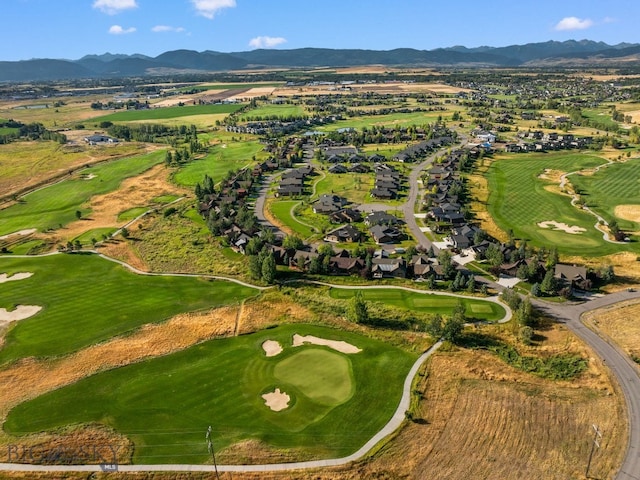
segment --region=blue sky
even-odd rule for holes
[[[168,50],[183,49],[229,52],[265,48],[289,49],[306,47],[355,48],[386,50],[397,48],[431,49],[459,45],[470,46],[502,46],[552,40],[587,39],[616,44],[622,42],[639,43],[640,1],[636,0],[486,0],[482,2],[467,0],[438,1],[434,0],[2,0],[0,23],[3,39],[0,60],[22,60],[34,58],[58,58],[77,59],[87,54],[115,53],[157,55]]]

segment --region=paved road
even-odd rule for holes
[[[423,170],[432,164],[437,154],[434,153],[413,168],[409,177],[410,190],[407,201],[403,204],[402,209],[405,221],[408,227],[419,245],[423,247],[427,250],[433,246],[435,254],[438,250],[420,229],[415,217],[415,207],[420,191],[418,180]]]
[[[574,333],[592,348],[595,353],[601,358],[615,376],[626,401],[627,409],[629,438],[626,455],[622,465],[616,476],[616,480],[640,480],[640,377],[638,373],[638,366],[608,338],[600,335],[585,326],[580,320],[581,315],[586,311],[614,304],[623,301],[640,298],[640,292],[619,292],[614,294],[577,304],[565,305],[535,301],[531,302],[539,309],[563,323]]]
[[[274,180],[277,175],[273,174],[265,177],[262,182],[254,208],[254,213],[260,225],[264,228],[268,228],[272,229],[275,235],[284,238],[287,234],[281,230],[266,219],[264,212],[266,199],[270,185]]]

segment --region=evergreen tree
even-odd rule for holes
[[[354,296],[351,300],[348,311],[348,316],[349,320],[359,324],[364,324],[368,323],[369,319],[368,307],[361,291],[357,290]]]
[[[261,266],[261,275],[262,281],[268,284],[273,284],[275,280],[276,276],[276,263],[272,253],[269,253],[264,259]]]

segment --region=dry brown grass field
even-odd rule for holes
[[[0,146],[0,196],[4,196],[41,183],[57,176],[66,174],[71,170],[103,161],[153,151],[158,147],[147,147],[141,144],[131,143],[108,146],[90,146],[82,144],[62,146],[54,142],[38,141],[34,142],[16,142]]]
[[[624,302],[624,303],[606,308],[595,310],[584,315],[583,319],[591,328],[602,333],[610,338],[627,353],[630,357],[640,359],[640,302],[634,301]]]

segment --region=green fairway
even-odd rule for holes
[[[640,205],[640,160],[631,160],[624,163],[618,163],[608,166],[589,176],[576,175],[570,176],[570,180],[582,193],[582,197],[588,206],[601,215],[609,222],[615,219],[623,230],[633,232],[640,230],[640,223],[615,216],[615,208],[620,205]]]
[[[347,198],[350,202],[359,204],[373,201],[370,192],[374,184],[374,177],[373,173],[365,174],[352,173],[338,174],[327,173],[325,177],[320,180],[316,183],[316,194],[318,197],[324,194],[336,194]]]
[[[141,110],[127,110],[91,119],[91,121],[97,124],[108,121],[113,122],[124,122],[139,121],[168,119],[200,115],[225,114],[232,113],[242,108],[242,104],[217,104],[215,105],[207,105],[183,106],[156,108]]]
[[[123,180],[141,173],[164,160],[164,152],[160,151],[150,154],[121,159],[87,168],[81,171],[85,175],[95,175],[90,179],[74,177],[33,192],[21,198],[21,202],[0,211],[0,235],[6,234],[25,229],[36,228],[41,231],[51,228],[57,228],[77,219],[75,213],[78,209],[86,215],[87,209],[83,210],[82,205],[95,195],[107,193],[116,190]]]
[[[119,213],[117,218],[119,222],[127,222],[132,220],[143,214],[149,210],[149,207],[133,207],[131,208]]]
[[[29,279],[4,283],[0,291],[0,308],[11,308],[15,305],[38,305],[43,307],[42,311],[30,318],[16,322],[7,334],[5,344],[0,350],[0,363],[30,356],[42,357],[66,354],[132,330],[146,323],[161,322],[179,313],[204,309],[236,302],[256,293],[254,289],[223,281],[209,281],[195,278],[136,275],[123,267],[94,255],[62,254],[45,257],[27,258],[0,257],[0,273],[34,272]]]
[[[570,196],[547,190],[554,186],[553,182],[538,177],[547,169],[569,172],[604,164],[603,159],[591,154],[563,153],[523,155],[493,161],[487,175],[489,190],[488,210],[499,226],[505,231],[512,230],[517,238],[525,239],[538,246],[555,247],[562,253],[592,256],[610,254],[630,247],[603,242],[602,234],[594,228],[595,217],[570,204]],[[574,234],[559,230],[539,227],[537,223],[550,221],[563,223],[570,227],[578,227],[585,230],[580,233]]]
[[[232,170],[237,170],[253,164],[253,159],[254,155],[258,161],[265,157],[264,146],[257,141],[243,141],[241,142],[232,142],[211,147],[208,155],[204,158],[193,161],[182,168],[174,174],[174,181],[182,186],[190,187],[194,187],[196,183],[202,182],[205,174],[209,175],[216,183],[222,180],[227,173]]]
[[[389,420],[398,405],[405,376],[417,356],[369,338],[324,327],[305,325],[285,325],[254,334],[206,342],[177,353],[98,374],[19,405],[9,412],[4,430],[14,435],[53,430],[64,426],[95,422],[105,424],[126,435],[135,442],[134,463],[204,463],[210,460],[204,436],[208,426],[213,425],[213,438],[218,452],[235,442],[251,439],[260,440],[273,447],[285,449],[301,458],[331,458],[350,454],[359,448]],[[292,347],[292,335],[297,334],[347,342],[363,350],[355,354],[343,354],[326,347],[311,345]],[[287,409],[274,412],[264,404],[263,394],[273,392],[277,388],[291,397]],[[267,340],[278,341],[284,351],[273,357],[266,357],[261,345]],[[371,375],[382,371],[385,375]]]
[[[505,308],[495,303],[470,297],[463,298],[451,296],[413,292],[400,289],[363,289],[359,290],[351,289],[331,288],[329,293],[332,298],[343,299],[351,299],[357,291],[361,292],[365,300],[373,302],[378,302],[392,306],[419,312],[446,315],[450,314],[461,299],[466,309],[466,314],[469,319],[493,321],[499,320],[506,315]]]

